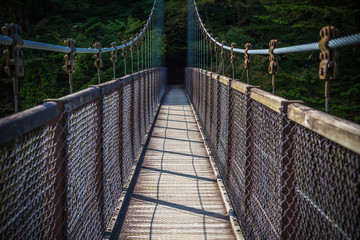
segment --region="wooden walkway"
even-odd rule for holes
[[[122,218],[121,231],[118,239],[182,239],[235,239],[224,205],[199,129],[183,89],[175,85],[168,92],[164,99],[151,136],[149,144],[146,149],[145,156],[133,190],[129,191],[130,197],[129,203],[126,207],[126,212],[119,218]]]

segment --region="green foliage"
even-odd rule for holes
[[[293,1],[277,0],[223,0],[221,1],[199,1],[198,6],[201,15],[208,29],[221,40],[225,40],[229,46],[231,42],[237,43],[237,47],[244,48],[245,43],[252,42],[254,49],[269,48],[268,44],[271,39],[277,39],[281,42],[280,47],[299,44],[316,42],[320,41],[319,32],[323,26],[334,25],[341,30],[339,37],[360,32],[360,10],[354,1],[297,0]],[[296,99],[303,100],[305,104],[320,110],[324,110],[324,81],[318,78],[319,52],[306,52],[304,53],[288,54],[281,56],[279,72],[276,76],[276,94],[287,99]],[[340,57],[337,61],[338,70],[336,79],[331,81],[330,102],[330,114],[360,123],[360,70],[358,66],[360,62],[360,51],[359,46],[339,48]],[[271,75],[267,73],[268,61],[267,56],[253,56],[250,74],[250,84],[259,86],[266,91],[271,91]],[[237,57],[235,75],[242,81],[247,82],[245,71],[242,67],[243,55]],[[225,73],[231,77],[231,68]],[[226,67],[230,62],[226,60]]]
[[[128,40],[138,32],[147,19],[154,0],[146,0],[134,3],[125,0],[115,1],[105,0],[101,1],[85,0],[76,1],[70,0],[4,0],[0,5],[0,11],[7,14],[0,15],[0,25],[12,22],[19,24],[23,30],[23,39],[59,45],[63,45],[66,38],[74,38],[77,43],[76,47],[89,48],[96,42],[101,42],[104,47],[110,47],[111,43],[115,41],[120,45],[122,40]],[[28,49],[24,49],[25,76],[19,79],[19,110],[24,110],[43,103],[44,99],[60,97],[69,94],[68,74],[63,70],[64,60],[64,54],[54,53]],[[95,60],[91,54],[76,54],[76,71],[73,75],[73,91],[78,91],[98,82],[96,69],[93,64]],[[0,118],[13,113],[13,95],[12,82],[4,72],[0,70],[0,85],[1,89]],[[109,80],[113,77],[113,71],[109,53],[103,53],[104,66],[101,70],[102,83]],[[116,75],[121,77],[124,73],[124,62],[119,51],[116,66]],[[5,67],[5,59],[1,58],[0,69]]]
[[[293,1],[279,0],[199,0],[197,3],[202,17],[208,29],[221,40],[225,40],[229,44],[234,41],[242,49],[245,43],[250,42],[257,48],[268,48],[269,39],[278,39],[281,43],[280,47],[319,41],[319,30],[326,25],[334,25],[341,30],[340,37],[360,31],[360,12],[356,1],[348,0],[337,1],[313,0],[297,0]],[[0,23],[15,22],[22,26],[24,39],[62,45],[65,39],[71,37],[77,41],[77,47],[89,48],[98,40],[104,47],[109,46],[115,40],[119,45],[123,39],[127,40],[144,25],[154,0],[133,1],[53,0],[4,0],[0,6],[0,11],[6,14],[0,15]],[[20,79],[20,111],[41,103],[44,99],[60,97],[69,93],[68,77],[62,68],[64,64],[63,54],[54,53],[25,49],[25,77]],[[301,53],[283,55],[280,61],[280,70],[276,77],[276,94],[288,99],[300,99],[310,106],[324,111],[324,82],[318,79],[318,52]],[[359,46],[339,49],[340,55],[337,63],[338,69],[337,78],[331,82],[330,113],[360,123],[360,71],[358,66],[360,62],[360,53]],[[167,55],[167,61],[174,65],[185,64],[186,54],[187,5],[185,0],[171,0],[166,2],[165,8],[166,22],[161,53]],[[89,85],[97,83],[97,73],[93,64],[94,60],[92,55],[76,54],[76,71],[73,76],[75,92],[85,88]],[[252,60],[250,75],[250,84],[257,85],[267,91],[271,91],[271,76],[267,73],[268,61],[267,56],[255,56]],[[0,84],[1,89],[0,118],[13,112],[12,82],[4,72],[0,70]],[[102,82],[112,78],[112,65],[109,54],[103,54],[104,67],[101,72]],[[246,74],[242,67],[243,55],[237,57],[235,75],[242,81],[246,82]],[[124,74],[123,60],[119,53],[116,65],[117,76]],[[1,57],[0,68],[1,70],[6,62]],[[231,70],[226,62],[227,74],[231,75]]]

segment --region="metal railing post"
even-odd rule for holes
[[[69,112],[65,111],[64,102],[60,101],[56,101],[58,108],[58,117],[51,122],[51,124],[55,130],[55,136],[56,144],[55,151],[54,155],[56,160],[55,165],[56,172],[55,183],[55,194],[54,198],[56,203],[54,211],[55,221],[54,229],[53,231],[54,235],[49,237],[49,239],[66,239],[66,233],[65,229],[66,225],[66,217],[65,213],[66,199],[65,201],[66,193],[66,164],[65,158],[66,154],[65,150],[66,142],[65,144],[66,138],[66,120],[64,120],[68,117],[68,113]],[[54,100],[49,100],[50,102]],[[46,103],[48,100],[45,100]]]

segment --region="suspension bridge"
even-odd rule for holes
[[[21,39],[21,28],[15,24],[6,24],[0,37],[0,44],[5,46],[6,71],[13,80],[15,113],[0,120],[0,224],[0,239],[360,239],[359,177],[360,151],[360,125],[305,106],[301,101],[288,100],[275,95],[275,77],[278,70],[278,55],[306,51],[320,51],[319,78],[325,80],[325,99],[329,96],[329,83],[335,76],[335,48],[360,44],[360,33],[336,39],[333,26],[322,28],[320,42],[279,48],[277,40],[270,40],[269,49],[252,49],[248,42],[243,49],[227,46],[207,30],[201,18],[195,1],[188,0],[188,66],[185,70],[184,86],[167,85],[167,69],[162,66],[161,58],[163,1],[156,0],[146,23],[140,33],[121,45],[114,42],[106,49],[98,42],[91,48],[77,48],[75,39],[67,39],[64,47]],[[46,99],[45,103],[18,113],[18,79],[26,74],[23,63],[22,47],[65,53],[65,70],[69,76],[69,95],[56,99]],[[72,87],[76,54],[94,54],[94,65],[98,74],[98,84],[74,93]],[[252,55],[269,55],[269,72],[272,76],[273,91],[270,93],[250,84],[250,68]],[[235,54],[244,54],[244,68],[247,72],[248,83],[237,81],[234,71]],[[110,52],[113,65],[113,80],[101,80],[102,56]],[[122,53],[125,76],[116,76],[116,63],[119,49]],[[225,76],[226,60],[233,76]]]

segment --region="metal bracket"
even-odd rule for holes
[[[339,32],[334,26],[325,26],[320,31],[320,35],[321,39],[319,42],[320,54],[319,75],[319,79],[325,80],[325,112],[328,112],[328,104],[330,92],[330,80],[335,79],[336,75],[336,50],[329,48],[328,44],[330,40],[335,38],[335,34]]]
[[[75,49],[76,43],[76,41],[75,40],[71,38],[67,38],[64,42],[64,43],[67,47],[71,48],[71,52],[66,54],[64,57],[65,61],[64,70],[68,73],[74,73],[76,69],[75,59],[76,51],[76,47]]]
[[[94,55],[95,60],[94,65],[97,69],[98,79],[98,84],[100,84],[101,80],[100,68],[103,67],[102,54],[102,50],[101,48],[102,46],[100,42],[97,42],[92,45],[97,49],[98,49],[99,52]]]
[[[94,47],[100,51],[94,55],[95,60],[94,65],[97,69],[101,69],[99,68],[103,67],[102,54],[102,50],[101,48],[102,46],[100,42],[97,42],[93,44]]]
[[[124,40],[122,41],[123,45],[125,45],[124,49],[123,47],[122,50],[122,55],[124,58],[124,60],[127,56],[127,50],[126,43],[128,43]]]
[[[274,54],[274,49],[278,47],[279,43],[278,40],[271,40],[269,43],[269,61],[270,61],[268,70],[270,74],[277,74],[279,69],[279,64],[278,62],[279,58],[278,56]]]
[[[134,47],[134,43],[132,43],[130,44],[130,48],[129,48],[131,55],[133,55]],[[132,42],[134,39],[132,36],[130,39],[131,43]]]
[[[251,43],[247,43],[245,44],[245,48],[244,55],[245,53],[244,62],[244,66],[243,64],[244,69],[250,69],[251,59],[251,55],[248,54],[248,50],[252,48],[252,44]]]
[[[142,45],[143,43],[144,37],[144,33],[140,35],[140,39]],[[140,34],[143,30],[144,29],[140,29]]]
[[[217,38],[219,37],[215,37],[214,51],[217,52],[217,43],[219,39]]]
[[[321,61],[319,67],[319,78],[324,80],[329,79],[335,79],[336,75],[336,59],[335,54],[336,54],[334,49],[329,48],[328,44],[330,40],[335,38],[335,36],[338,31],[334,26],[325,26],[327,27],[323,27],[320,31],[320,34],[321,40],[319,41],[320,55],[319,57]]]
[[[231,42],[231,50],[230,48],[231,54],[230,61],[232,65],[234,65],[235,59],[235,54],[234,49],[236,45],[237,44],[233,42],[232,44]]]
[[[224,44],[227,42],[223,41],[220,43],[222,44],[221,47],[221,58],[224,59],[225,52],[224,51]]]
[[[269,61],[270,61],[268,70],[269,72],[272,76],[272,93],[275,94],[275,76],[278,72],[279,68],[279,62],[278,62],[280,57],[274,54],[274,49],[278,47],[279,43],[278,40],[271,40],[269,43]]]
[[[76,51],[76,47],[75,49],[76,42],[75,40],[71,38],[67,38],[64,42],[64,43],[67,47],[71,48],[71,52],[66,54],[64,57],[65,61],[65,65],[63,67],[65,71],[69,74],[69,79],[70,93],[71,95],[73,91],[72,86],[73,84],[72,73],[74,73],[76,69],[75,59]]]
[[[139,47],[140,41],[138,40],[134,43],[136,43],[137,49],[138,51]],[[137,40],[139,37],[139,33],[137,33],[136,36]]]
[[[23,40],[20,35],[22,34],[22,30],[20,26],[16,24],[10,23],[12,24],[7,24],[3,27],[2,28],[2,33],[7,36],[12,38],[13,40],[13,44],[9,46],[7,46],[7,49],[3,51],[3,55],[4,55],[6,59],[6,63],[5,72],[8,73],[9,77],[17,77],[24,76],[23,52],[22,49],[24,43]]]
[[[20,26],[16,24],[10,23],[12,24],[6,24],[2,29],[2,33],[7,36],[13,38],[13,45],[7,46],[3,53],[6,59],[6,65],[4,71],[11,77],[13,82],[14,102],[14,106],[15,112],[18,112],[18,96],[19,92],[18,81],[18,77],[24,76],[24,72],[23,53],[22,49],[24,42],[20,35],[22,34],[22,30]]]
[[[115,48],[114,51],[111,51],[111,57],[110,59],[112,63],[116,63],[117,61],[117,53],[118,49],[117,48],[117,44],[116,42],[112,42],[111,45],[112,48]]]

